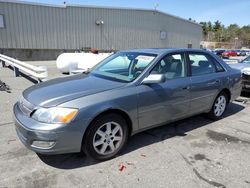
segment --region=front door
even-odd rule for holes
[[[191,82],[190,77],[187,77],[187,72],[185,60],[183,53],[176,53],[167,55],[161,60],[157,63],[155,67],[151,70],[150,74],[164,74],[167,80],[163,83],[155,84],[140,85],[137,87],[138,93],[138,106],[139,124],[140,128],[147,128],[155,125],[160,124],[181,118],[187,116],[189,113],[189,97],[190,99],[189,90]]]

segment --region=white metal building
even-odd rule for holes
[[[64,50],[74,50],[86,48],[96,48],[100,50],[116,50],[132,48],[148,48],[155,47],[159,48],[180,47],[188,47],[199,48],[202,35],[202,29],[200,25],[184,19],[155,10],[102,7],[95,7],[75,5],[61,5],[63,6],[11,1],[6,1],[0,0],[0,49],[5,52],[13,51],[17,54],[23,52],[29,55],[48,52],[48,50],[58,52]]]

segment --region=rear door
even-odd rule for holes
[[[189,63],[189,66],[191,77],[190,100],[191,98],[190,105],[190,110],[191,110],[193,114],[205,111],[210,110],[215,98],[217,95],[223,83],[221,78],[225,76],[225,71],[223,67],[210,55],[206,53],[198,52],[188,52],[187,55],[187,59]]]

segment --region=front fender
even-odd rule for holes
[[[85,122],[84,126],[89,126],[89,125],[97,116],[106,111],[111,110],[118,110],[123,112],[127,114],[130,119],[132,123],[132,128],[133,132],[138,130],[138,122],[137,95],[136,91],[135,86],[131,86],[129,87],[123,88],[107,91],[100,93],[98,93],[80,98],[61,104],[60,106],[65,107],[78,108],[79,110],[77,117],[74,119],[77,121],[81,121]]]

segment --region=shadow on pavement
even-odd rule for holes
[[[151,144],[163,141],[170,138],[179,136],[183,137],[187,135],[188,132],[201,127],[205,126],[213,121],[208,119],[202,115],[196,116],[179,121],[155,128],[137,134],[131,137],[127,145],[124,150],[120,155],[128,153]],[[71,153],[73,154],[49,155],[44,155],[38,154],[38,157],[45,163],[50,166],[61,169],[71,169],[78,168],[95,164],[100,162],[92,160],[86,156],[82,153]],[[235,114],[239,112],[244,109],[244,106],[236,103],[230,103],[224,117],[225,118]]]

